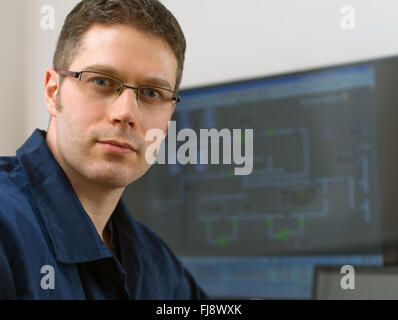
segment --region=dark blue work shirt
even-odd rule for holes
[[[0,299],[203,299],[208,298],[185,268],[168,247],[155,233],[132,217],[124,203],[120,200],[107,225],[111,233],[111,243],[115,253],[102,241],[91,220],[83,208],[66,175],[53,156],[45,142],[46,131],[35,130],[33,134],[17,152],[15,157],[0,157]]]

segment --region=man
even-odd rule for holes
[[[54,68],[47,68],[45,80],[45,102],[51,118],[48,132],[36,130],[17,152],[16,157],[0,158],[0,299],[199,299],[208,297],[163,241],[145,226],[134,220],[120,199],[125,187],[142,176],[151,167],[145,160],[145,151],[151,142],[145,142],[145,133],[151,129],[160,129],[166,132],[168,124],[179,98],[177,94],[181,79],[185,52],[185,39],[178,23],[169,11],[157,0],[82,0],[68,16],[59,38],[54,58]]]

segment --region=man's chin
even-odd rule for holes
[[[123,181],[119,179],[115,179],[114,177],[110,178],[106,177],[99,177],[91,180],[101,185],[110,189],[118,189],[127,187],[131,182],[129,182]]]
[[[89,177],[90,180],[106,187],[114,189],[119,188],[124,188],[138,179],[143,175],[137,172],[130,172],[115,170],[107,170],[106,173],[103,168],[102,170],[97,170],[96,172],[92,172]]]
[[[111,189],[119,188],[123,188],[127,186],[135,181],[141,177],[148,171],[149,167],[144,164],[140,163],[132,163],[128,164],[106,160],[104,162],[102,159],[99,161],[93,161],[80,166],[80,173],[87,179],[95,183]]]

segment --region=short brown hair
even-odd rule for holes
[[[184,35],[178,22],[168,9],[157,0],[83,0],[70,12],[66,19],[59,37],[53,60],[53,66],[55,70],[68,70],[74,59],[80,47],[83,36],[92,24],[96,23],[105,25],[122,24],[131,26],[140,31],[159,37],[167,42],[176,56],[178,66],[175,90],[178,90],[181,82],[185,57],[186,43]]]

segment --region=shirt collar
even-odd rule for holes
[[[101,259],[111,257],[112,253],[100,237],[95,228],[91,220],[82,206],[76,194],[73,189],[67,176],[54,157],[48,147],[45,140],[46,132],[38,129],[36,129],[31,136],[17,152],[17,157],[25,172],[31,189],[34,200],[40,213],[56,253],[56,259],[61,262],[68,263],[77,263]]]

